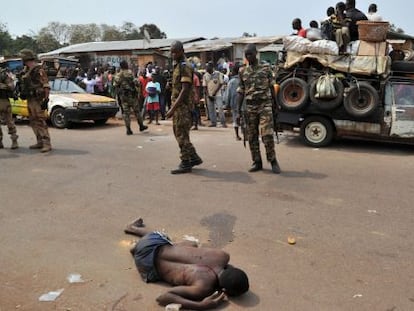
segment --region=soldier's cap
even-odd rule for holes
[[[22,49],[20,52],[20,56],[24,62],[25,61],[36,60],[36,56],[32,50],[28,49]]]

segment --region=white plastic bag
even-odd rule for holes
[[[318,40],[313,42],[312,42],[309,47],[309,52],[313,54],[336,55],[340,54],[339,53],[339,49],[337,44],[335,41],[327,40]]]
[[[319,99],[332,99],[337,97],[338,95],[335,87],[335,83],[337,79],[334,75],[330,74],[327,74],[320,76],[316,85],[316,92],[315,97]]]
[[[284,37],[283,42],[285,50],[290,51],[292,51],[302,53],[307,53],[312,42],[308,39],[298,36],[288,36]]]

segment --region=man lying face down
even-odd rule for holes
[[[228,264],[230,257],[227,253],[219,249],[207,248],[198,248],[196,243],[188,241],[174,243],[163,233],[156,231],[151,231],[145,228],[141,218],[126,226],[125,233],[142,237],[131,251],[140,274],[144,281],[149,282],[163,281],[173,285],[171,289],[157,298],[157,302],[163,306],[173,303],[181,304],[184,309],[203,310],[215,308],[228,296],[238,296],[248,291],[249,287],[248,277],[243,271]]]

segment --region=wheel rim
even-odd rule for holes
[[[321,143],[326,139],[327,135],[327,130],[325,126],[319,122],[312,122],[307,125],[305,129],[305,133],[306,139],[312,143],[317,144]]]
[[[54,114],[53,121],[54,119],[54,125],[55,123],[56,127],[64,127],[65,125],[65,119],[63,111],[56,111]]]
[[[361,92],[356,93],[354,97],[354,98],[351,99],[352,105],[353,108],[357,111],[361,113],[363,113],[370,110],[371,108],[374,104],[374,100],[372,96],[368,93],[363,91],[359,91]]]
[[[304,95],[304,91],[302,87],[301,86],[297,84],[292,83],[286,87],[283,93],[284,101],[287,105],[293,107],[297,106],[300,102]]]

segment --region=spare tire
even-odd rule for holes
[[[309,96],[309,91],[308,87],[307,82],[302,79],[298,78],[288,78],[280,84],[280,89],[277,95],[278,102],[283,109],[287,111],[295,111],[299,110],[303,108],[307,105]]]
[[[347,112],[352,116],[360,118],[367,117],[373,114],[379,104],[379,97],[378,92],[372,85],[367,82],[359,82],[359,83],[352,85],[344,99],[344,107]]]
[[[330,99],[316,98],[318,77],[311,82],[310,87],[310,99],[313,105],[319,109],[321,110],[328,111],[332,110],[338,107],[342,104],[343,101],[344,87],[343,83],[338,79],[335,79],[334,85],[337,93],[337,97]]]

